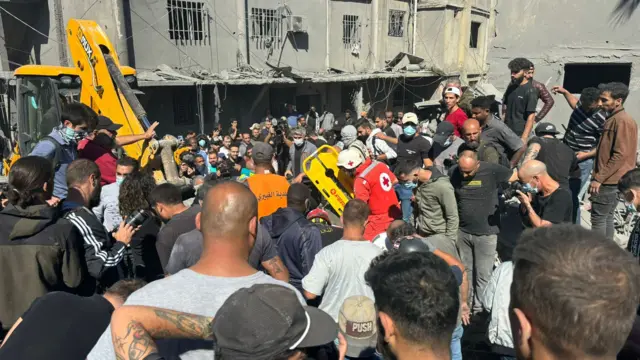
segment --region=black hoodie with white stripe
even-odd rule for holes
[[[80,233],[83,239],[84,251],[88,272],[98,283],[99,289],[104,289],[124,277],[124,267],[123,260],[125,256],[127,246],[123,243],[115,240],[109,235],[103,225],[91,210],[76,203],[65,201],[62,206],[66,214],[63,216],[72,223]]]

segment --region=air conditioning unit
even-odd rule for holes
[[[289,15],[288,18],[288,31],[291,32],[298,33],[303,32],[307,32],[307,22],[305,17],[304,16],[296,15]]]

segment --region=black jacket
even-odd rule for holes
[[[76,228],[81,235],[80,243],[84,246],[84,255],[89,275],[95,279],[96,292],[101,292],[119,280],[126,277],[127,270],[123,261],[127,247],[123,242],[114,241],[110,235],[96,216],[91,210],[79,204],[67,200],[62,203],[62,208],[65,213],[64,218],[70,221]]]
[[[62,218],[59,209],[41,205],[20,208],[9,204],[0,214],[0,275],[0,320],[3,330],[8,330],[13,324],[29,307],[35,299],[52,291],[78,292],[86,273],[81,237],[72,224]]]
[[[261,222],[268,231],[278,248],[278,254],[289,271],[290,275],[289,283],[302,292],[302,287],[301,282],[303,277],[307,275],[312,267],[315,256],[322,248],[322,240],[320,230],[306,218],[304,214],[292,208],[280,208],[272,215],[262,218]]]

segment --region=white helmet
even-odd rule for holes
[[[364,162],[362,155],[357,149],[348,149],[340,152],[338,157],[337,164],[339,167],[343,167],[348,170],[354,169],[360,165]]]

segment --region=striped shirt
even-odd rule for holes
[[[589,114],[584,111],[580,103],[578,103],[575,109],[571,114],[570,119],[563,141],[573,150],[577,152],[582,151],[589,151],[595,148],[603,131],[606,118],[603,111],[599,110]]]

